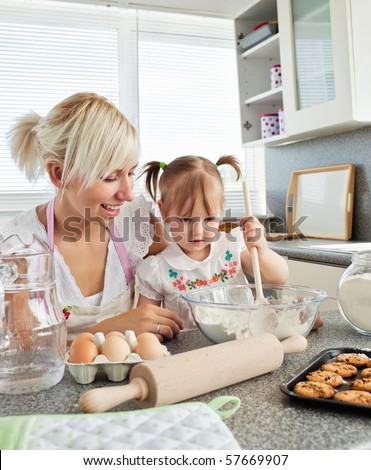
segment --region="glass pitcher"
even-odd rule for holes
[[[65,319],[57,299],[55,279],[53,254],[47,244],[35,235],[29,244],[23,242],[18,235],[12,235],[0,243],[0,393],[9,394],[20,394],[31,393],[48,388],[58,383],[63,377],[65,365],[66,338],[67,334]]]

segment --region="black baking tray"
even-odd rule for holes
[[[298,370],[285,382],[281,383],[280,390],[292,399],[296,400],[300,403],[309,405],[322,406],[334,409],[352,411],[356,412],[358,411],[371,413],[371,406],[349,403],[338,401],[333,399],[313,398],[299,395],[293,391],[294,386],[301,381],[305,381],[308,373],[318,369],[324,364],[328,362],[334,361],[335,357],[342,353],[352,353],[363,354],[371,358],[371,349],[364,349],[343,347],[341,348],[326,349],[313,358],[309,364],[303,368]],[[357,375],[348,378],[344,378],[344,384],[339,387],[335,388],[335,392],[349,389],[349,383],[357,378],[360,378],[360,374],[361,368],[358,368]]]

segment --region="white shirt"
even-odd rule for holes
[[[149,216],[149,205],[142,195],[129,203],[125,203],[115,221],[123,237],[125,246],[129,256],[134,275],[143,257],[148,253],[148,249],[152,242],[150,231]],[[97,299],[94,300],[84,297],[63,257],[55,246],[54,252],[55,270],[57,293],[62,309],[69,305],[86,306],[97,304]],[[108,252],[105,272],[104,287],[99,305],[105,304],[122,296],[128,289],[128,284],[113,242],[110,240],[108,246]],[[16,233],[26,243],[30,243],[34,233],[48,244],[47,233],[44,226],[37,217],[36,207],[16,216],[0,228],[0,240]]]
[[[218,240],[212,243],[209,255],[205,260],[199,261],[189,258],[175,242],[155,256],[150,256],[141,263],[137,272],[137,291],[146,297],[158,301],[162,301],[164,307],[175,312],[182,318],[185,329],[192,329],[196,327],[189,307],[186,301],[182,299],[182,295],[188,291],[209,286],[218,286],[228,284],[248,284],[242,269],[240,255],[246,248],[242,235],[242,230],[238,227],[229,233],[219,232],[220,236]]]

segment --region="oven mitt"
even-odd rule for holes
[[[222,396],[216,398],[207,404],[199,402],[189,402],[173,405],[133,411],[90,414],[44,415],[13,416],[0,418],[0,449],[44,449],[104,450],[108,449],[127,450],[169,450],[178,449],[189,450],[240,449],[239,445],[223,420],[232,415],[240,407],[240,399],[232,396]]]

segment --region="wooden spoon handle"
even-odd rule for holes
[[[261,277],[260,268],[257,249],[256,247],[252,247],[250,250],[251,257],[252,259],[254,278],[255,285],[256,291],[256,300],[262,300],[265,302],[263,303],[268,303],[265,298],[263,293]]]
[[[243,187],[244,199],[246,214],[248,217],[252,216],[252,210],[249,192],[247,184],[245,180],[243,180],[242,185]]]
[[[254,279],[256,291],[256,299],[254,300],[263,301],[264,303],[268,303],[265,298],[263,293],[261,277],[259,262],[257,248],[253,246],[250,250],[252,260]],[[250,197],[248,188],[247,184],[244,179],[242,183],[243,188],[245,208],[246,210],[246,215],[251,218],[252,215],[252,211]]]

